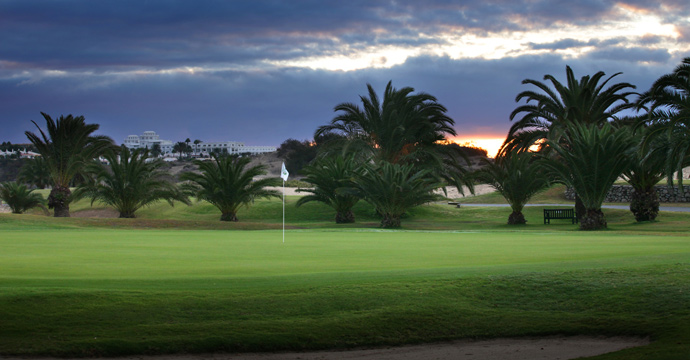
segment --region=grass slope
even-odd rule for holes
[[[548,225],[541,224],[541,207],[526,209],[529,226],[505,226],[509,208],[454,207],[436,204],[418,207],[403,220],[403,231],[380,231],[373,210],[363,203],[356,207],[357,225],[335,226],[332,211],[317,203],[294,209],[295,198],[288,198],[286,243],[281,243],[281,201],[260,201],[240,213],[240,224],[220,223],[216,209],[202,203],[190,207],[159,205],[141,211],[139,219],[57,219],[43,216],[0,214],[0,355],[102,356],[191,352],[301,350],[418,343],[463,338],[486,338],[563,334],[651,336],[652,345],[598,357],[602,359],[686,359],[690,349],[690,238],[687,234],[689,214],[662,213],[658,222],[637,224],[627,210],[605,210],[611,227],[607,232],[585,233],[565,221]],[[77,202],[72,210],[89,207]]]

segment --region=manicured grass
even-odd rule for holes
[[[56,219],[44,216],[0,214],[0,355],[101,356],[190,352],[302,350],[407,344],[457,339],[556,335],[651,336],[652,345],[600,357],[604,359],[686,359],[690,349],[690,243],[688,214],[663,213],[658,222],[637,224],[627,210],[605,210],[611,229],[600,232],[582,232],[566,221],[543,226],[540,207],[525,209],[529,225],[514,227],[505,225],[510,209],[432,204],[414,209],[403,220],[403,231],[379,231],[377,217],[365,203],[357,204],[357,224],[344,226],[333,224],[333,213],[319,203],[294,209],[295,197],[288,197],[286,238],[282,244],[281,223],[282,204],[278,200],[260,201],[239,213],[240,223],[218,222],[219,212],[205,203],[171,208],[163,204],[142,210],[139,219]],[[89,207],[77,202],[72,210]]]

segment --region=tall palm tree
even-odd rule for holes
[[[483,168],[477,171],[477,178],[481,181],[485,181],[503,195],[513,210],[508,219],[508,224],[513,225],[527,223],[522,211],[532,196],[545,189],[550,185],[549,178],[543,174],[543,168],[541,162],[535,161],[536,157],[532,152],[516,149],[498,156],[494,161],[482,158]]]
[[[569,123],[566,129],[566,141],[547,140],[546,144],[558,156],[545,158],[544,165],[558,180],[573,188],[579,195],[585,208],[585,213],[581,216],[580,229],[585,230],[597,230],[607,227],[607,222],[601,209],[601,205],[613,184],[630,165],[630,153],[635,150],[634,140],[630,138],[628,132],[613,128],[610,124],[605,123],[599,127],[592,124]]]
[[[660,138],[662,143],[668,144],[666,160],[666,173],[669,186],[673,186],[673,175],[676,171],[678,184],[681,190],[683,189],[683,168],[690,165],[690,57],[687,57],[676,67],[672,73],[664,75],[657,79],[649,90],[641,95],[638,101],[638,108],[644,108],[649,107],[648,118],[643,120],[645,124],[650,124],[652,129],[647,133],[646,142],[655,141]]]
[[[664,177],[666,173],[666,158],[669,148],[668,142],[658,138],[647,142],[643,141],[649,132],[654,131],[654,126],[641,126],[635,130],[632,125],[643,123],[644,115],[624,119],[621,131],[627,131],[629,136],[635,144],[635,150],[631,154],[630,167],[623,172],[623,178],[633,187],[630,209],[638,222],[655,220],[658,215],[660,202],[656,186]]]
[[[150,153],[153,158],[159,158],[162,153],[162,151],[160,143],[154,143],[151,148],[151,152]]]
[[[45,210],[44,199],[41,194],[33,192],[35,190],[29,189],[26,185],[13,182],[6,182],[4,183],[0,183],[0,200],[1,200],[7,203],[13,213],[20,214],[34,207],[41,207]]]
[[[367,83],[368,97],[360,96],[362,107],[352,103],[337,104],[334,110],[340,113],[327,125],[319,126],[314,135],[314,139],[330,134],[338,135],[335,140],[330,142],[331,151],[350,152],[360,153],[362,157],[397,164],[412,164],[432,170],[429,175],[444,179],[462,192],[463,184],[473,190],[473,185],[462,163],[469,165],[469,161],[463,152],[451,147],[442,146],[447,136],[455,136],[454,121],[446,115],[447,109],[437,101],[435,97],[426,93],[414,93],[414,89],[410,87],[395,89],[390,81],[386,87],[381,100],[371,85]]]
[[[605,73],[600,71],[592,76],[587,75],[582,77],[578,80],[570,67],[566,65],[566,84],[562,84],[553,76],[548,74],[544,76],[544,80],[550,82],[551,86],[547,83],[525,78],[521,83],[534,86],[541,91],[527,90],[518,94],[515,101],[519,102],[525,99],[525,104],[518,106],[510,115],[511,122],[522,114],[521,118],[511,126],[502,151],[509,151],[515,147],[526,149],[545,140],[556,141],[563,140],[568,124],[573,123],[601,125],[611,120],[615,120],[622,111],[633,108],[636,104],[629,102],[628,97],[636,93],[626,89],[635,89],[634,85],[627,83],[614,83],[607,87],[608,83],[622,73],[617,73],[603,80]]]
[[[280,197],[282,195],[277,191],[264,188],[268,186],[278,186],[282,183],[280,178],[272,178],[254,179],[266,174],[267,165],[259,165],[247,167],[251,160],[249,157],[223,156],[214,156],[212,161],[194,161],[202,173],[188,172],[182,173],[179,179],[190,182],[184,185],[187,191],[194,195],[200,200],[205,200],[217,207],[221,212],[221,221],[238,221],[237,212],[241,206],[249,206],[255,199],[260,198]]]
[[[175,200],[190,205],[188,198],[177,185],[170,180],[167,172],[163,169],[164,163],[160,160],[154,160],[148,157],[148,150],[137,149],[132,152],[126,147],[122,146],[119,151],[109,151],[104,156],[109,165],[93,162],[87,166],[87,172],[94,177],[92,181],[88,181],[78,187],[73,194],[73,199],[91,198],[91,204],[98,201],[115,208],[119,213],[119,218],[134,218],[137,210],[163,200],[173,206]]]
[[[200,154],[199,148],[199,144],[203,143],[202,142],[201,140],[197,139],[195,139],[193,143],[194,145],[194,155]]]
[[[592,124],[599,126],[612,120],[616,120],[623,110],[634,108],[635,104],[629,101],[628,97],[635,94],[627,89],[635,89],[634,85],[627,83],[616,83],[606,86],[621,72],[604,79],[605,73],[600,71],[591,76],[583,76],[578,80],[570,67],[566,65],[566,84],[562,84],[553,76],[548,74],[544,76],[544,80],[550,82],[551,86],[547,83],[531,79],[524,79],[521,83],[534,86],[541,91],[527,90],[519,93],[516,98],[516,103],[525,100],[525,104],[518,106],[510,115],[511,122],[522,114],[520,119],[512,125],[500,152],[508,152],[514,148],[527,149],[533,146],[542,144],[546,141],[559,142],[565,140],[566,130],[571,123]],[[584,214],[584,208],[578,194],[576,194],[576,213],[580,216]]]
[[[381,227],[386,228],[399,228],[401,224],[401,218],[405,212],[414,207],[427,203],[443,199],[441,195],[436,195],[434,191],[442,186],[442,183],[436,181],[428,175],[429,170],[424,169],[418,170],[411,164],[394,164],[384,161],[377,165],[369,165],[363,172],[354,174],[355,186],[350,189],[341,189],[341,193],[348,193],[360,197],[374,206],[377,212],[382,216]]]
[[[40,189],[44,189],[51,183],[51,177],[50,170],[42,156],[38,156],[31,159],[27,159],[20,171],[18,175],[18,180],[25,183],[32,185]]]
[[[175,153],[179,153],[179,156],[181,159],[183,151],[184,152],[186,152],[187,146],[184,142],[179,142],[175,143],[172,149],[172,152]]]
[[[54,217],[70,217],[69,206],[71,200],[71,193],[69,186],[75,176],[80,173],[86,163],[91,161],[101,155],[107,150],[114,146],[113,140],[105,135],[91,135],[100,128],[98,124],[86,124],[83,116],[73,117],[72,115],[62,116],[55,121],[47,114],[41,112],[46,122],[47,134],[42,130],[36,122],[32,121],[39,131],[40,136],[28,131],[24,133],[41,155],[50,171],[52,183],[52,188],[48,200],[48,208],[54,208]]]
[[[298,189],[297,192],[306,192],[311,194],[302,197],[297,201],[296,206],[300,206],[311,201],[317,201],[322,202],[330,206],[336,210],[335,223],[354,223],[355,219],[352,208],[360,199],[355,195],[339,192],[339,189],[346,188],[355,186],[352,179],[354,175],[361,172],[363,168],[363,161],[358,161],[355,156],[334,156],[319,159],[301,170],[307,176],[302,180],[314,186],[312,188]]]
[[[185,152],[187,155],[188,158],[193,151],[193,149],[190,144],[191,140],[192,139],[188,138],[185,141]]]

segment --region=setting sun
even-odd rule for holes
[[[493,159],[506,138],[476,137],[478,138],[455,138],[450,140],[460,145],[461,145],[478,147],[487,150],[487,155]]]

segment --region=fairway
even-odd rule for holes
[[[411,213],[408,230],[379,230],[376,223],[339,228],[310,216],[330,217],[318,207],[305,207],[284,235],[274,224],[261,222],[263,212],[246,214],[260,221],[245,224],[251,229],[270,227],[277,230],[241,230],[233,224],[217,224],[190,215],[196,208],[175,207],[178,217],[190,220],[140,219],[54,219],[38,216],[0,215],[0,355],[113,356],[146,354],[314,350],[429,343],[458,339],[483,339],[581,335],[651,337],[651,345],[607,355],[607,359],[685,359],[690,337],[690,238],[686,233],[687,214],[665,214],[665,222],[634,225],[625,211],[612,211],[615,231],[582,232],[566,222],[547,226],[539,224],[541,209],[527,209],[531,225],[516,228],[502,225],[504,209],[458,209],[434,204]],[[259,203],[271,212],[281,203]],[[360,208],[358,218],[367,218],[368,209]]]

